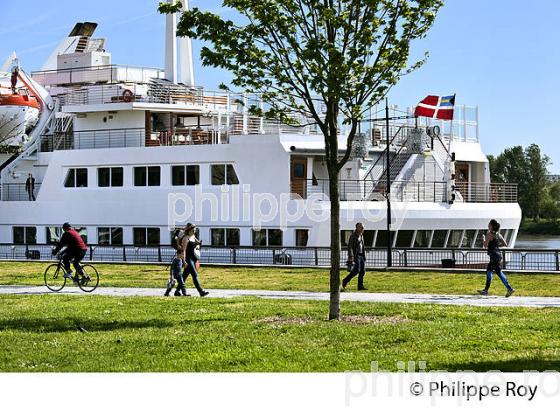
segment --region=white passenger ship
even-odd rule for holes
[[[257,97],[208,91],[194,84],[190,40],[175,38],[176,16],[167,16],[165,70],[114,65],[102,39],[94,39],[95,23],[79,23],[60,44],[41,70],[28,75],[20,69],[16,92],[36,98],[40,111],[38,120],[18,152],[7,146],[0,156],[0,244],[47,244],[57,241],[62,223],[68,221],[80,229],[91,245],[169,245],[171,227],[188,221],[169,219],[170,201],[179,194],[193,203],[187,220],[197,224],[203,243],[220,247],[252,246],[265,247],[318,247],[330,244],[330,220],[305,214],[282,221],[282,212],[273,213],[275,199],[282,211],[294,212],[300,205],[309,206],[319,213],[330,208],[323,138],[313,126],[300,127],[286,126],[251,115],[246,107],[261,104]],[[389,239],[394,246],[404,248],[480,248],[481,235],[492,217],[500,220],[505,238],[513,247],[521,219],[515,186],[490,183],[488,160],[480,148],[477,107],[457,107],[454,123],[429,123],[416,128],[413,121],[390,125],[390,166],[393,235],[389,238],[386,231],[386,197],[385,130],[364,122],[363,154],[354,156],[341,172],[341,234],[344,243],[357,221],[365,223],[367,247],[385,248]],[[249,212],[246,196],[258,196],[265,201]],[[33,196],[29,195],[30,173],[35,180]],[[339,138],[344,147],[344,128]]]

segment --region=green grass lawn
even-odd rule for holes
[[[96,296],[87,297],[46,294],[42,295],[0,295],[0,372],[86,371],[90,372],[137,371],[217,371],[340,372],[350,370],[369,371],[372,361],[377,361],[382,370],[397,371],[398,361],[426,361],[428,370],[498,370],[508,371],[560,369],[560,309],[490,308],[405,304],[342,303],[345,322],[326,322],[327,302],[308,301],[265,300],[252,298],[224,299],[180,298],[127,298]]]
[[[328,291],[328,270],[297,268],[258,268],[236,267],[203,267],[200,272],[203,285],[208,288],[241,289]],[[484,286],[485,273],[470,273],[398,272],[368,271],[366,275],[365,284],[370,292],[425,293],[446,294],[472,294]],[[159,287],[163,288],[168,276],[166,267],[153,265],[109,265],[97,264],[101,277],[100,286],[137,287]],[[508,278],[517,291],[517,296],[560,296],[560,274],[508,274]],[[47,264],[39,263],[20,263],[0,262],[0,285],[43,285],[42,275]],[[504,287],[496,276],[491,292],[500,295],[504,292]],[[356,289],[356,278],[349,286],[350,291]]]

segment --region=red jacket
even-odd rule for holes
[[[66,246],[69,253],[72,254],[77,254],[81,251],[87,250],[87,246],[77,231],[71,229],[63,233],[61,237],[59,242],[53,253],[57,253],[60,249]]]

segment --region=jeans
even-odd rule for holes
[[[174,258],[172,262],[171,268],[171,272],[173,276],[177,281],[177,285],[176,292],[174,293],[178,294],[181,292],[182,294],[186,294],[185,282],[183,278],[182,273],[183,264],[182,259],[178,258]]]
[[[80,264],[79,264],[85,256],[86,254],[86,250],[82,250],[76,255],[74,255],[66,251],[63,253],[62,260],[64,266],[67,272],[71,271],[70,263],[71,259],[76,272],[81,273],[82,271]]]
[[[187,259],[187,263],[184,270],[183,276],[183,280],[185,283],[187,278],[190,274],[192,277],[193,283],[200,295],[201,294],[205,291],[204,290],[199,282],[198,273],[196,269],[196,261],[192,259]]]
[[[485,290],[488,291],[491,285],[492,281],[493,272],[497,272],[496,273],[508,291],[512,289],[505,275],[501,269],[501,262],[502,256],[496,253],[492,253],[490,256],[490,261],[487,266],[487,274]]]
[[[365,257],[362,255],[357,255],[354,262],[351,272],[343,280],[343,286],[345,286],[358,274],[358,287],[359,289],[364,287],[364,282],[363,284],[365,273]]]

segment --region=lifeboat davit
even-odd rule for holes
[[[35,97],[25,94],[9,94],[0,95],[0,146],[23,146],[27,141],[27,136],[29,132],[36,124],[38,120],[40,109],[39,104]]]

